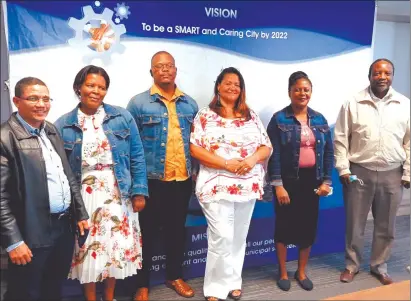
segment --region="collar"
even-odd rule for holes
[[[356,102],[360,103],[369,101],[370,102],[375,103],[380,101],[384,101],[389,102],[393,101],[401,103],[402,99],[403,99],[402,95],[395,91],[395,89],[391,86],[385,97],[382,99],[379,98],[374,95],[369,85],[368,87],[361,91],[355,98]]]
[[[285,114],[287,118],[295,117],[294,111],[293,110],[291,106],[292,105],[290,105],[285,108]],[[308,118],[312,118],[319,115],[316,111],[313,110],[309,107],[307,107],[307,110]]]
[[[39,131],[37,128],[37,133],[33,133],[32,129],[35,129],[28,124],[24,120],[21,116],[17,116],[18,114],[17,112],[13,112],[8,121],[9,124],[15,134],[17,139],[19,139],[19,140],[32,138],[34,136],[38,136]],[[42,126],[41,131],[43,131],[48,135],[56,135],[56,130],[45,121]],[[28,126],[24,125],[26,123]]]
[[[75,126],[80,127],[78,123],[78,111],[80,106],[80,102],[71,112],[67,113],[67,115],[64,126],[70,127],[71,126]],[[121,115],[120,111],[115,107],[111,105],[105,104],[103,101],[102,105],[106,115],[107,116],[103,119],[105,120]]]
[[[163,96],[163,95],[160,90],[156,84],[153,84],[150,89],[149,92],[152,97],[152,98],[151,102],[154,102],[156,99],[157,98],[152,96],[158,96],[162,99],[168,100],[167,99],[167,98]],[[171,101],[176,100],[176,101],[182,99],[180,100],[185,100],[185,95],[181,90],[180,91],[176,85],[175,84],[175,89],[174,94],[172,97]]]
[[[16,117],[27,131],[30,135],[35,136],[39,136],[41,132],[45,132],[44,131],[45,126],[44,123],[41,125],[39,129],[32,126],[25,121],[21,115],[17,112],[16,115]]]
[[[375,102],[383,101],[384,102],[391,99],[393,95],[393,91],[392,87],[390,87],[387,93],[382,99],[377,97],[373,92],[370,86],[368,87],[368,91],[372,100]]]

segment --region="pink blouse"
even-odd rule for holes
[[[301,139],[300,148],[299,167],[302,168],[309,168],[315,166],[316,161],[315,154],[315,137],[312,131],[308,125],[306,121],[300,121],[301,125]]]

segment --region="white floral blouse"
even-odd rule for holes
[[[251,110],[251,118],[248,122],[243,119],[227,119],[220,116],[207,107],[199,111],[194,121],[190,142],[195,145],[210,151],[227,160],[236,158],[240,158],[244,159],[252,155],[260,146],[264,145],[272,148],[269,138],[263,125],[257,114]],[[200,202],[215,202],[223,199],[228,201],[239,202],[245,202],[255,199],[262,199],[265,174],[265,169],[263,164],[256,164],[252,170],[244,175],[240,176],[221,169],[210,168],[200,164],[200,170],[197,178],[196,189],[196,195]]]

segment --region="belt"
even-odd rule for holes
[[[67,209],[65,211],[57,213],[52,213],[49,215],[53,218],[60,220],[60,219],[69,217],[70,213],[70,211],[71,210]]]

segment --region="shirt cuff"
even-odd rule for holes
[[[339,176],[341,176],[347,174],[351,174],[350,168],[349,170],[348,168],[346,169],[338,170],[339,174]]]
[[[404,181],[410,182],[410,176],[409,175],[407,176],[408,175],[403,175],[402,178],[403,182]]]
[[[20,241],[16,243],[11,245],[5,249],[7,250],[5,251],[9,252],[15,249],[19,246],[23,244],[24,242],[25,241]]]
[[[324,184],[331,186],[332,186],[332,181],[330,180],[324,180],[323,183]]]
[[[275,187],[279,186],[283,186],[283,184],[282,180],[274,180],[270,182],[270,185]]]

